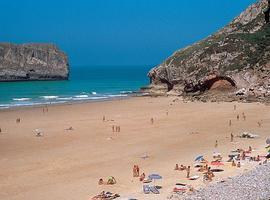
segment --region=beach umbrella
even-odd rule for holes
[[[204,159],[202,155],[198,156],[195,158],[195,161],[202,161]]]
[[[266,141],[266,144],[270,144],[270,139],[269,137]]]
[[[158,174],[152,174],[148,176],[150,179],[154,180],[163,179],[161,178],[163,177]]]

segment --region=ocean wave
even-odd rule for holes
[[[112,95],[106,95],[109,97],[127,97],[129,95],[125,94],[116,94]]]
[[[14,101],[27,101],[31,100],[31,98],[13,98]]]
[[[91,92],[92,95],[97,95],[97,92]]]
[[[59,97],[57,96],[41,96],[41,98],[48,99],[57,99]]]
[[[71,99],[75,101],[89,100],[98,100],[105,99],[109,98],[105,96],[101,97],[102,96],[98,97],[89,97],[85,98],[87,97],[81,98],[78,97],[76,98]]]
[[[88,98],[90,96],[86,95],[76,95],[75,98]]]
[[[60,97],[55,100],[61,100],[68,101],[73,99],[73,97]]]
[[[134,93],[134,91],[120,91],[120,94],[130,94]]]

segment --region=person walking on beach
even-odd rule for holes
[[[246,121],[246,116],[244,112],[243,111],[242,116],[244,121]]]
[[[237,115],[237,120],[238,122],[240,117],[238,113]]]
[[[234,138],[234,136],[232,132],[231,134],[231,142],[233,142]]]
[[[154,123],[154,119],[152,117],[151,120],[150,119],[152,126]]]
[[[216,140],[215,144],[215,148],[219,147],[218,146],[218,141]]]
[[[103,117],[103,121],[104,123],[106,119],[104,115]]]
[[[190,178],[190,166],[188,166],[186,170],[187,174],[187,176],[185,177]]]
[[[134,165],[133,168],[133,177],[136,177],[136,165]]]
[[[115,126],[113,124],[112,128],[112,132],[115,132]]]

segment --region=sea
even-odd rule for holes
[[[99,101],[110,100],[116,98],[123,98],[128,97],[137,93],[141,87],[149,84],[149,80],[147,76],[148,71],[151,69],[151,66],[75,66],[70,68],[70,75],[69,80],[63,81],[38,81],[16,82],[0,82],[0,109],[12,108],[13,107],[32,106],[36,105],[57,104],[82,102],[91,101]]]

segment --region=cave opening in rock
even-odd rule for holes
[[[236,86],[235,82],[230,78],[225,76],[220,76],[207,80],[202,84],[201,89],[202,91],[211,90],[227,90],[234,89]]]

